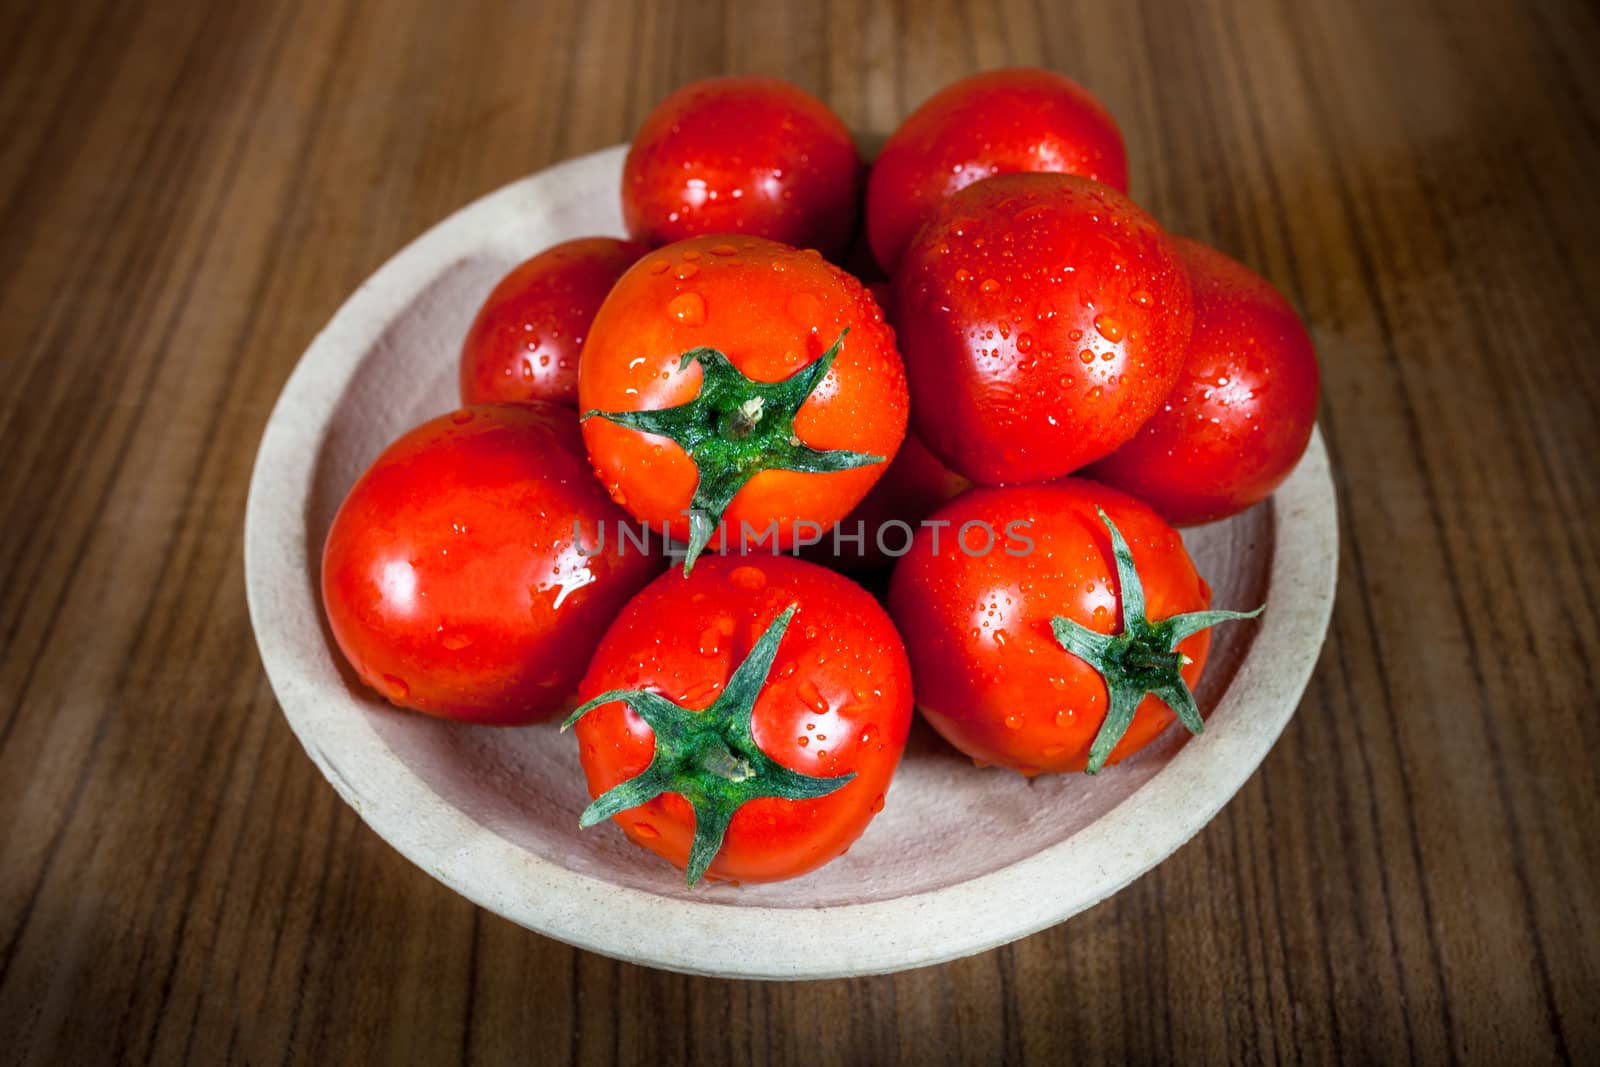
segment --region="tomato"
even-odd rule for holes
[[[823,102],[792,84],[770,77],[732,76],[698,80],[671,93],[646,119],[634,139],[624,165],[622,190],[623,214],[634,239],[654,245],[706,234],[750,234],[820,251],[832,258],[843,254],[854,232],[862,168],[850,131]]]
[[[596,551],[601,529],[627,520],[592,477],[584,456],[574,413],[547,402],[467,408],[426,422],[392,443],[353,486],[333,521],[322,555],[322,592],[333,637],[361,679],[394,703],[448,719],[497,724],[526,723],[569,708],[586,659],[621,606],[662,568],[661,558],[627,550]]]
[[[878,812],[905,745],[911,714],[911,677],[903,646],[889,618],[870,595],[841,575],[787,556],[708,557],[687,578],[673,571],[651,584],[624,609],[601,642],[581,686],[586,703],[572,715],[590,795],[599,798],[582,817],[584,826],[612,817],[632,841],[687,869],[691,886],[704,874],[714,879],[747,882],[783,879],[811,871],[842,854]]]
[[[1082,175],[1126,192],[1128,183],[1126,155],[1122,135],[1110,113],[1091,93],[1067,77],[1049,71],[1029,68],[984,72],[945,87],[912,113],[890,137],[872,166],[867,185],[866,210],[869,239],[877,261],[893,274],[907,245],[943,198],[983,178],[1004,173],[1047,171]]]
[[[646,251],[642,246],[611,238],[595,237],[572,240],[553,246],[517,266],[498,283],[479,310],[464,341],[460,357],[460,385],[462,402],[467,405],[504,401],[550,400],[573,408],[577,402],[577,367],[582,346],[595,312],[619,276]]]
[[[1207,611],[1211,589],[1196,571],[1178,534],[1145,505],[1115,490],[1085,480],[1067,479],[1050,484],[973,490],[936,512],[918,535],[911,553],[899,561],[891,582],[888,607],[908,646],[919,710],[941,735],[976,761],[1018,769],[1025,774],[1097,769],[1133,754],[1167,728],[1178,712],[1197,733],[1201,723],[1189,689],[1200,678],[1210,643],[1204,627],[1240,614]]]
[[[596,472],[618,502],[637,518],[689,542],[689,566],[722,523],[718,547],[772,535],[781,549],[832,526],[866,494],[901,444],[909,400],[894,335],[877,304],[857,280],[818,256],[756,237],[712,237],[681,241],[649,255],[623,275],[597,314],[581,361],[579,387],[585,438]]]
[[[1087,179],[1061,174],[1010,174],[981,181],[946,198],[910,247],[896,279],[894,305],[912,394],[914,427],[926,445],[952,469],[981,484],[1026,483],[1057,478],[1106,455],[1132,437],[1168,396],[1182,366],[1193,320],[1189,283],[1176,246],[1154,221],[1121,193]]]
[[[1317,410],[1319,372],[1314,347],[1306,327],[1284,296],[1262,277],[1220,252],[1197,242],[1176,238],[1193,286],[1195,309],[1193,334],[1179,379],[1164,405],[1148,420],[1133,439],[1083,472],[1088,476],[1126,490],[1144,500],[1169,521],[1183,525],[1225,518],[1264,500],[1292,471],[1309,441]]]
[[[933,511],[971,487],[971,482],[942,465],[914,434],[908,433],[892,463],[864,499],[815,546],[810,557],[851,571],[888,565],[908,550],[917,525]]]
[[[865,283],[870,294],[877,303],[887,319],[892,322],[892,305],[894,289],[892,283],[882,281]]]

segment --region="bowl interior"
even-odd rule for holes
[[[1096,778],[1052,774],[1029,781],[1017,773],[977,768],[919,721],[882,811],[846,857],[803,879],[769,885],[697,888],[692,896],[736,905],[803,908],[883,900],[932,890],[992,872],[1066,839],[1111,809],[1156,773],[1188,737],[1181,728],[1169,730],[1154,746]],[[366,717],[383,743],[443,800],[518,847],[580,873],[666,896],[689,897],[679,872],[629,842],[610,824],[580,833],[576,819],[588,801],[573,739],[549,724],[520,728],[465,727],[395,710],[359,684],[325,631],[322,666],[340,671],[353,712]],[[524,239],[511,230],[499,232],[493,244],[440,264],[411,301],[399,307],[360,356],[318,443],[304,530],[307,545],[320,547],[345,492],[388,442],[419,422],[459,406],[455,356],[473,314],[496,281],[522,257],[558,239],[621,231],[605,205],[586,200],[583,209],[563,216],[564,228],[534,227]],[[1271,559],[1271,503],[1232,520],[1188,531],[1184,537],[1219,606],[1253,607],[1264,600]],[[1256,627],[1237,623],[1213,631],[1213,651],[1196,698],[1208,715],[1248,649]],[[305,579],[315,589],[318,554],[312,551]]]

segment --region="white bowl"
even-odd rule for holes
[[[1055,924],[1103,899],[1157,864],[1200,829],[1247,780],[1290,718],[1316,661],[1332,608],[1337,545],[1334,495],[1320,435],[1273,500],[1233,520],[1190,531],[1185,538],[1220,607],[1268,606],[1259,623],[1219,626],[1198,698],[1209,717],[1205,734],[1192,738],[1176,726],[1136,757],[1097,776],[1048,776],[1029,781],[1014,773],[977,769],[919,723],[882,812],[846,856],[810,876],[773,885],[684,887],[681,872],[631,844],[610,824],[579,832],[578,814],[588,801],[574,741],[550,724],[514,729],[464,727],[393,709],[355,681],[322,622],[317,578],[322,540],[348,487],[387,443],[416,423],[457,406],[457,347],[478,304],[505,271],[534,251],[570,237],[622,233],[617,193],[623,146],[561,164],[512,184],[461,210],[412,243],[361,285],[307,350],[280,396],[262,440],[249,493],[245,543],[250,611],[263,663],[291,726],[321,773],[374,830],[418,866],[473,901],[535,931],[605,955],[696,974],[789,979],[873,974],[940,962],[1002,944]]]

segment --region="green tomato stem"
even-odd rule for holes
[[[1264,605],[1250,612],[1215,610],[1190,613],[1153,621],[1147,618],[1142,582],[1125,539],[1104,510],[1096,508],[1109,532],[1118,575],[1122,613],[1122,631],[1115,635],[1102,634],[1062,615],[1052,618],[1052,631],[1061,646],[1099,672],[1108,689],[1108,713],[1095,737],[1085,769],[1087,774],[1098,774],[1129,727],[1143,697],[1152,694],[1168,705],[1191,733],[1200,734],[1204,725],[1192,693],[1180,673],[1190,659],[1177,651],[1177,645],[1190,636],[1222,621],[1254,618],[1264,610]]]
[[[813,799],[830,794],[855,778],[854,772],[835,777],[814,777],[788,769],[770,758],[756,744],[751,723],[755,701],[765,685],[780,643],[799,605],[792,604],[772,622],[730,678],[718,699],[703,711],[690,710],[657,693],[643,690],[612,689],[577,707],[561,727],[564,732],[597,707],[616,701],[627,703],[655,733],[655,748],[651,763],[642,773],[609,789],[589,805],[580,817],[580,827],[586,828],[670,791],[684,797],[694,809],[696,824],[686,871],[689,886],[696,884],[720,850],[734,813],[745,803],[760,796],[796,800]]]
[[[846,329],[821,357],[780,382],[760,382],[746,376],[719,350],[707,347],[690,350],[679,358],[680,371],[697,361],[702,369],[702,383],[695,398],[673,408],[633,411],[587,411],[581,418],[603,418],[620,426],[668,438],[679,445],[697,466],[699,478],[690,503],[690,536],[683,569],[686,576],[711,539],[733,497],[752,477],[765,470],[829,473],[883,462],[885,457],[840,449],[816,450],[801,442],[794,429],[795,416],[829,371],[845,343]]]

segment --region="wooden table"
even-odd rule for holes
[[[889,1062],[955,1059],[1581,1061],[1600,1053],[1600,535],[1600,211],[1600,20],[1592,6],[1551,2],[1103,3],[695,4],[559,0],[513,7],[397,1],[79,3],[6,3],[0,19],[0,881],[0,1061],[356,1060]],[[302,349],[354,286],[407,239],[467,200],[556,160],[626,139],[654,102],[682,81],[727,70],[770,71],[820,93],[855,127],[885,129],[938,86],[977,67],[1038,63],[1072,73],[1105,98],[1128,135],[1136,196],[1172,227],[1228,248],[1279,283],[1311,321],[1325,369],[1322,423],[1337,469],[1343,544],[1339,601],[1319,668],[1294,721],[1259,773],[1205,832],[1152,874],[1080,918],[1011,946],[946,966],[873,979],[789,985],[698,980],[621,964],[536,936],[472,906],[390,851],[322,781],[285,726],[255,656],[242,590],[241,520],[252,455],[272,402]]]

